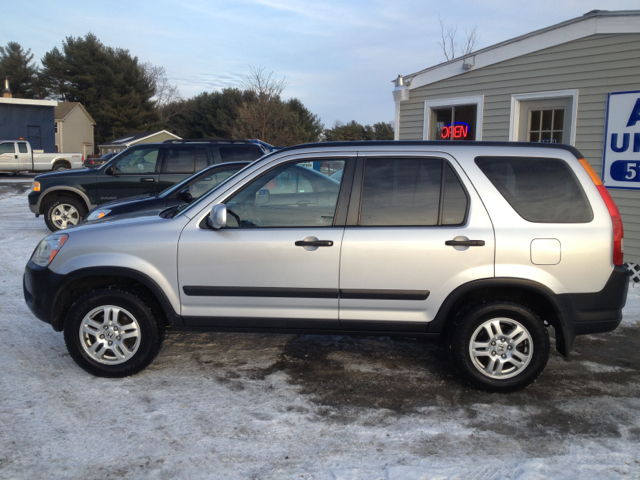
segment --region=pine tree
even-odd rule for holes
[[[104,46],[95,35],[89,33],[83,38],[67,37],[62,46],[62,53],[58,48],[54,48],[43,57],[43,78],[53,97],[63,101],[76,101],[82,103],[96,122],[96,139],[98,144],[129,133],[154,129],[158,127],[156,123],[158,117],[152,99],[155,93],[155,83],[146,73],[136,57],[132,57],[128,50]]]
[[[321,122],[320,118],[316,115],[311,113],[296,97],[287,101],[287,106],[295,116],[294,122],[298,125],[297,142],[295,143],[310,143],[319,141],[324,128],[324,126]]]
[[[14,98],[25,98],[29,99],[38,98],[44,98],[46,94],[41,87],[38,76],[38,68],[32,61],[34,56],[29,48],[26,52],[18,42],[9,42],[5,47],[0,47],[0,78],[9,77],[10,89]]]
[[[346,124],[337,121],[332,129],[328,129],[324,130],[325,141],[353,141],[376,140],[394,140],[394,130],[391,123],[380,122],[376,123],[372,126],[368,125],[363,126],[354,120]]]

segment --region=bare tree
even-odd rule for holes
[[[437,43],[442,49],[447,61],[452,60],[460,55],[464,56],[473,51],[479,40],[479,35],[477,31],[477,26],[470,30],[465,29],[465,40],[461,45],[456,38],[458,27],[457,22],[455,25],[451,24],[446,24],[440,15],[438,15],[441,33],[441,42]]]
[[[285,109],[280,108],[281,99],[280,97],[287,85],[285,78],[278,79],[273,72],[267,74],[264,67],[260,66],[258,67],[250,67],[250,72],[242,82],[242,86],[246,92],[250,92],[254,98],[252,102],[245,103],[242,108],[238,119],[244,124],[246,130],[259,137],[261,140],[266,141],[267,133],[267,128],[280,122]]]
[[[158,112],[160,124],[164,127],[167,127],[173,117],[185,111],[187,104],[179,91],[178,86],[170,83],[164,67],[154,65],[149,62],[140,65],[141,70],[151,83],[154,89],[155,93],[152,99]]]

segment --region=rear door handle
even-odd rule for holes
[[[153,178],[140,178],[140,182],[153,182],[156,180]]]
[[[308,246],[325,247],[329,247],[333,246],[334,242],[329,240],[319,240],[311,241],[301,240],[294,243],[296,244],[294,245],[303,247]]]
[[[486,241],[482,240],[447,240],[449,241],[445,241],[445,245],[448,246],[484,246]]]

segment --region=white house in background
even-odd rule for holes
[[[412,74],[397,77],[394,88],[396,140],[461,140],[555,142],[574,145],[602,177],[622,215],[625,232],[625,261],[640,264],[640,11],[603,11],[595,10],[577,18],[500,43]]]
[[[160,131],[138,132],[129,134],[113,140],[106,144],[99,145],[100,153],[102,155],[109,153],[117,153],[127,148],[132,145],[148,143],[156,143],[163,142],[167,140],[181,140],[181,138],[165,130]]]
[[[64,152],[73,153],[82,152],[85,158],[94,153],[94,132],[95,122],[82,105],[80,102],[58,102],[54,110],[55,123],[54,125],[56,152]]]

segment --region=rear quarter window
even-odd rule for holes
[[[223,162],[242,161],[251,161],[259,158],[264,155],[264,154],[260,148],[256,146],[227,146],[229,147],[221,146],[219,150]]]
[[[555,158],[533,157],[476,157],[474,161],[500,193],[521,217],[530,222],[541,223],[589,223],[593,218],[593,213],[588,200],[578,180],[569,165],[563,160]]]

